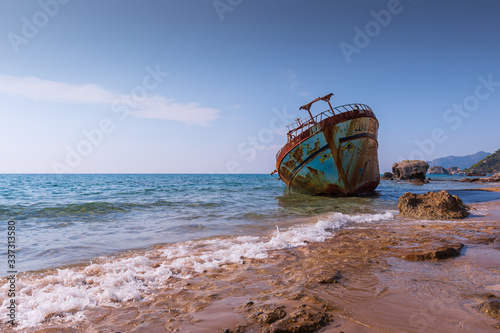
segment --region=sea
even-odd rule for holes
[[[374,194],[355,197],[320,197],[290,192],[280,180],[271,175],[175,174],[0,174],[0,238],[2,242],[1,275],[6,283],[0,288],[0,322],[9,320],[10,289],[14,286],[8,277],[15,276],[16,323],[17,330],[38,325],[54,314],[61,320],[81,320],[84,308],[107,305],[114,306],[121,301],[140,300],[143,292],[165,282],[171,277],[189,277],[191,273],[208,271],[229,263],[238,264],[245,258],[265,258],[270,250],[307,245],[311,242],[321,242],[334,236],[336,230],[364,223],[382,224],[393,220],[398,213],[397,207],[398,199],[405,192],[421,193],[443,190],[459,195],[466,204],[500,200],[500,193],[468,190],[490,185],[456,181],[464,176],[431,175],[431,183],[420,186],[400,181],[382,181]],[[149,254],[165,258],[161,265],[151,265]]]

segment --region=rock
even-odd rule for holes
[[[390,172],[385,172],[381,178],[383,180],[393,180],[393,174]]]
[[[262,322],[267,324],[271,324],[285,317],[286,316],[286,312],[284,310],[284,306],[275,306],[267,304],[258,310],[256,314],[252,317],[256,318]]]
[[[222,332],[225,333],[242,333],[247,331],[245,326],[239,326],[238,328],[234,330],[232,329],[226,329]],[[116,333],[118,333],[117,331]]]
[[[479,309],[486,314],[491,317],[496,319],[500,319],[500,298],[492,298],[485,301],[481,304]]]
[[[423,185],[429,183],[430,177],[429,179],[425,179],[423,180],[419,178],[415,178],[415,179],[410,180],[411,183],[415,185]]]
[[[462,200],[457,196],[449,194],[448,192],[443,190],[438,193],[432,191],[427,193],[418,195],[408,192],[402,195],[399,199],[398,208],[400,212],[400,216],[413,218],[426,219],[460,219],[468,216],[470,208],[462,202]]]
[[[440,242],[442,243],[425,243],[417,247],[413,248],[411,253],[403,256],[403,259],[410,261],[440,260],[445,259],[451,258],[459,256],[464,245],[460,243]]]
[[[413,179],[411,182],[412,184],[417,185],[424,185],[424,181],[421,179]]]
[[[485,174],[480,172],[474,171],[474,170],[472,171],[467,173],[466,176],[480,177],[485,176]]]
[[[483,178],[482,181],[485,182],[500,182],[500,173],[497,173],[487,178]]]
[[[448,174],[448,171],[444,168],[440,166],[433,166],[428,169],[427,173],[432,174]]]
[[[340,277],[341,279],[341,275],[340,271],[337,271],[335,275],[329,275],[319,279],[319,283],[322,284],[326,284],[339,283]]]
[[[392,167],[392,171],[395,179],[402,180],[420,179],[423,180],[425,179],[426,173],[429,167],[428,163],[424,161],[414,160],[409,161],[405,159],[405,161],[394,163]]]
[[[495,175],[485,178],[464,178],[458,181],[463,182],[472,182],[470,183],[477,182],[484,182],[482,183],[491,182],[500,182],[500,176]]]
[[[462,182],[478,182],[481,180],[478,178],[464,178],[458,181]]]
[[[320,329],[329,324],[333,319],[324,311],[319,311],[315,309],[305,306],[303,306],[302,309],[296,311],[286,318],[276,323],[273,326],[270,331],[274,333],[301,333],[316,332]]]
[[[426,172],[416,171],[412,171],[409,176],[409,179],[412,180],[417,179],[422,181],[425,180],[426,176]]]
[[[447,170],[448,174],[453,175],[457,174],[461,174],[464,173],[459,170],[462,170],[458,167],[449,167],[451,168],[446,168],[446,172]]]

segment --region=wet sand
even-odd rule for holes
[[[496,192],[500,192],[500,187],[496,187],[496,186],[494,187],[488,187],[476,189],[472,189],[470,190],[477,191],[487,191]]]
[[[478,310],[480,304],[492,296],[500,297],[500,203],[496,201],[474,205],[476,209],[467,219],[451,221],[419,221],[396,219],[386,223],[358,225],[354,228],[345,227],[324,243],[312,243],[307,246],[274,251],[265,259],[245,259],[242,265],[226,265],[217,270],[194,274],[188,279],[172,278],[152,295],[145,295],[141,302],[122,302],[115,307],[99,307],[85,311],[86,320],[78,324],[62,323],[45,324],[25,332],[262,332],[487,332],[499,332],[500,322]],[[159,265],[163,258],[156,258]]]

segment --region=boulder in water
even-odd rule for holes
[[[422,219],[461,219],[467,217],[469,214],[470,207],[464,204],[458,196],[449,194],[448,192],[443,190],[438,193],[433,191],[418,195],[413,193],[407,192],[400,197],[398,207],[401,216],[406,217]]]
[[[393,179],[393,174],[390,172],[385,172],[381,178],[383,180],[393,180],[394,178]]]
[[[424,161],[416,160],[405,160],[405,161],[394,163],[392,167],[392,171],[395,179],[402,180],[406,180],[419,179],[423,181],[425,179],[427,171],[429,167],[428,163]]]

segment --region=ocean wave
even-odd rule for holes
[[[90,203],[76,204],[68,204],[59,206],[51,207],[46,207],[35,211],[39,215],[36,217],[51,216],[71,215],[80,214],[102,214],[112,212],[126,211],[131,209],[135,205],[127,204],[119,204],[107,202],[88,202]]]
[[[322,242],[333,236],[335,231],[348,223],[368,223],[392,219],[394,213],[387,211],[380,214],[370,214],[348,215],[340,213],[333,213],[319,216],[314,224],[296,226],[286,230],[277,229],[273,234],[266,237],[248,236],[231,237],[191,241],[162,246],[143,252],[129,253],[120,257],[103,258],[86,266],[59,269],[38,273],[34,272],[24,274],[18,279],[16,299],[18,306],[18,330],[36,326],[54,317],[67,321],[85,320],[83,309],[100,306],[120,307],[120,302],[140,301],[150,296],[151,291],[168,285],[168,281],[171,277],[188,278],[193,274],[221,268],[226,264],[241,264],[246,259],[266,259],[269,251],[304,246],[311,242]],[[0,288],[0,315],[7,319],[8,291],[8,283]]]
[[[53,206],[46,206],[42,203],[31,205],[16,205],[0,207],[0,216],[14,216],[18,219],[39,218],[49,218],[65,216],[86,214],[97,215],[115,212],[126,211],[131,209],[137,205],[123,204],[118,204],[107,202],[89,202],[85,203],[64,204]]]
[[[50,218],[74,216],[89,215],[94,216],[115,213],[126,212],[136,210],[146,210],[164,207],[197,208],[215,208],[223,206],[223,203],[209,202],[174,202],[162,200],[158,200],[153,202],[145,203],[117,202],[98,201],[92,202],[63,204],[47,207],[44,203],[40,203],[33,205],[22,205],[0,206],[0,215],[4,218],[16,217],[17,219],[40,218]]]

